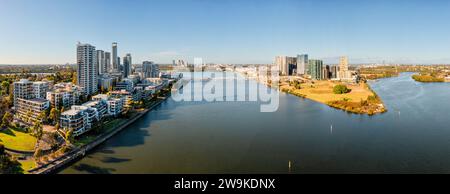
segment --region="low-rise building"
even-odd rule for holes
[[[116,98],[112,98],[108,95],[104,94],[99,94],[92,97],[93,102],[94,101],[102,101],[106,103],[107,111],[107,115],[109,116],[113,116],[113,117],[117,116],[123,112],[125,102],[125,98],[120,97]]]
[[[97,109],[88,107],[86,106],[78,106],[74,105],[70,110],[61,113],[60,120],[60,128],[65,131],[73,130],[73,132],[74,136],[78,136],[90,130],[94,126],[95,122],[99,122],[99,115],[97,111]]]
[[[126,78],[121,81],[116,83],[115,87],[113,88],[116,90],[125,90],[129,92],[132,92],[134,87],[134,84],[132,80],[127,78]]]
[[[94,101],[89,101],[81,105],[87,107],[96,109],[98,113],[99,117],[99,119],[103,118],[109,115],[108,110],[107,104],[105,100],[92,100]]]
[[[99,90],[103,92],[104,91],[108,91],[112,89],[114,82],[114,78],[110,77],[108,74],[104,74],[104,75],[99,76],[98,80],[98,84]]]
[[[114,116],[114,117],[118,116],[123,112],[124,108],[124,98],[110,98],[112,99],[108,99],[107,102],[108,112],[110,116]]]
[[[124,103],[123,107],[126,108],[131,108],[132,106],[133,101],[133,97],[132,93],[125,90],[119,90],[117,91],[111,91],[109,94],[111,98],[122,98],[124,99]]]
[[[71,83],[60,83],[54,85],[54,90],[49,92],[47,92],[46,99],[50,101],[50,104],[54,107],[60,108],[58,107],[70,108],[70,106],[75,105],[80,103],[80,98],[83,94],[83,89],[80,87]]]
[[[41,121],[45,118],[39,118],[39,116],[47,110],[50,106],[50,104],[48,100],[35,98],[33,99],[26,99],[18,98],[17,101],[16,111],[15,118],[22,122],[26,124],[32,125],[35,122],[43,122]]]

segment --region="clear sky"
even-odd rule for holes
[[[119,57],[131,52],[134,63],[139,63],[143,60],[152,60],[158,63],[169,63],[174,59],[182,58],[193,62],[193,57],[203,57],[205,62],[226,63],[272,63],[276,55],[294,55],[307,52],[311,58],[322,59],[327,63],[335,63],[339,55],[348,55],[351,63],[369,62],[418,63],[450,63],[450,1],[446,0],[290,0],[0,0],[0,64],[42,64],[75,63],[76,42],[89,43],[100,49],[110,51],[112,42],[118,41]]]

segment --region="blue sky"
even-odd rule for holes
[[[75,46],[77,41],[91,44],[102,50],[111,50],[111,43],[116,40],[119,44],[119,53],[122,57],[128,52],[132,53],[134,62],[139,63],[144,60],[152,60],[158,63],[169,63],[174,59],[183,58],[192,62],[194,57],[203,57],[205,62],[226,63],[272,63],[276,55],[294,55],[307,52],[311,58],[323,59],[327,63],[334,63],[340,55],[348,55],[351,63],[376,62],[411,63],[450,63],[450,1],[444,0],[315,0],[120,0],[0,0],[0,64],[47,64],[75,62]]]

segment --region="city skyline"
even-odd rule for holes
[[[135,1],[131,4],[118,1],[62,1],[46,0],[39,4],[34,4],[27,0],[12,1],[0,0],[0,22],[3,27],[0,33],[0,64],[63,64],[76,62],[75,49],[74,45],[77,41],[93,44],[100,50],[111,52],[111,43],[116,41],[119,45],[118,58],[132,52],[134,62],[138,64],[148,60],[171,65],[172,60],[183,59],[193,62],[194,57],[202,57],[205,62],[221,63],[266,64],[273,63],[273,56],[295,56],[301,53],[309,54],[311,58],[323,60],[324,63],[339,63],[339,56],[349,56],[349,63],[450,63],[450,38],[446,33],[450,28],[446,23],[450,16],[446,10],[450,5],[449,1],[422,1],[394,2],[390,1],[362,2],[349,0],[341,1],[257,1],[202,1],[198,0],[180,1]],[[124,5],[129,8],[127,14],[122,14]],[[87,3],[91,6],[82,6]]]

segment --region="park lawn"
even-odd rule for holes
[[[37,143],[37,139],[31,135],[30,134],[18,131],[11,128],[10,128],[0,131],[0,141],[5,147],[13,150],[22,151],[34,151],[36,143]]]
[[[113,130],[114,129],[122,124],[127,121],[126,119],[118,118],[114,119],[114,120],[106,122],[103,124],[104,129],[103,129],[102,133],[106,133]],[[74,145],[78,147],[88,144],[94,141],[100,134],[85,134],[75,141]]]
[[[23,169],[24,173],[25,173],[29,172],[27,171],[36,167],[36,162],[34,160],[30,159],[28,160],[19,160],[20,165],[21,163],[21,168]]]
[[[348,100],[350,102],[360,102],[361,100],[365,100],[370,96],[375,95],[368,87],[363,84],[359,85],[347,85],[348,88],[351,89],[351,92],[344,94],[334,94],[333,87],[338,84],[330,81],[317,81],[313,84],[307,83],[301,85],[301,89],[296,89],[293,87],[286,85],[281,88],[284,89],[289,89],[292,94],[305,97],[312,100],[326,104],[326,103],[334,101],[340,101],[344,99]]]

